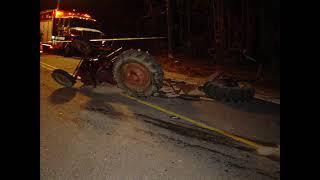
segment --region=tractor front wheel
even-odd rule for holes
[[[59,84],[66,87],[72,87],[76,82],[75,78],[67,72],[63,70],[59,69],[55,69],[52,73],[51,75],[54,80]]]

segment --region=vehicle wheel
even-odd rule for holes
[[[145,52],[140,51],[131,49],[123,52],[117,58],[113,66],[113,71],[114,79],[117,83],[118,87],[122,89],[130,95],[137,96],[143,96],[147,97],[152,95],[157,92],[162,87],[163,83],[163,72],[162,68],[155,60],[152,56]]]
[[[72,87],[75,83],[76,81],[74,77],[67,72],[63,70],[59,69],[55,69],[52,73],[51,75],[54,80],[61,85],[67,87]]]
[[[249,85],[239,85],[238,83],[226,80],[217,80],[213,81],[207,81],[203,87],[203,91],[210,97],[219,100],[224,101],[239,102],[246,102],[252,100],[255,94],[255,90]]]

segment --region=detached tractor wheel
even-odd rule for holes
[[[234,82],[226,80],[217,80],[213,81],[207,81],[203,87],[203,90],[209,97],[222,101],[230,102],[228,101],[235,102],[246,102],[250,101],[254,98],[255,92],[254,88],[253,88],[249,85],[240,85],[236,82]]]
[[[75,78],[72,76],[67,72],[63,70],[59,69],[55,69],[52,73],[51,75],[54,80],[59,84],[66,87],[72,87],[76,82]]]
[[[142,96],[147,97],[152,95],[157,92],[162,87],[163,83],[163,71],[161,67],[155,60],[152,56],[145,52],[140,51],[131,49],[123,52],[117,58],[113,66],[113,71],[114,79],[117,83],[118,87],[124,90],[128,94],[134,96]]]

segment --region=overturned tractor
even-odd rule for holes
[[[107,53],[102,53],[96,50],[87,42],[80,40],[74,40],[71,44],[72,48],[80,53],[82,57],[73,74],[70,74],[64,70],[58,69],[53,71],[52,76],[55,81],[60,84],[67,87],[72,87],[78,78],[85,85],[92,85],[95,87],[105,82],[116,85],[128,94],[132,96],[142,96],[146,97],[161,94],[161,89],[165,81],[163,71],[161,65],[157,63],[155,59],[148,53],[140,50],[131,49],[123,51],[121,47],[114,51]],[[203,85],[197,88],[211,98],[212,98],[224,101],[248,101],[252,99],[254,95],[254,89],[247,86],[240,86],[238,82],[227,79],[212,79]],[[183,97],[187,97],[185,93]]]

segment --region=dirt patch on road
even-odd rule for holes
[[[101,100],[97,100],[93,99],[94,100],[90,100],[89,102],[82,106],[85,109],[89,111],[99,112],[100,113],[113,117],[118,117],[124,114],[122,113],[117,111],[109,104]]]

